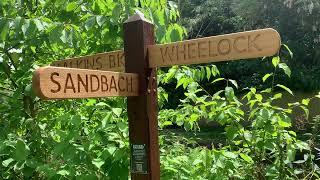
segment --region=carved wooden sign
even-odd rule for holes
[[[281,42],[279,33],[275,30],[270,28],[265,29],[250,31],[229,34],[196,39],[161,45],[154,45],[148,46],[149,62],[150,67],[164,67],[173,65],[194,64],[206,63],[213,62],[233,60],[254,58],[275,55],[279,50]]]
[[[62,99],[85,98],[101,97],[114,96],[138,96],[138,75],[131,73],[124,73],[105,71],[91,70],[77,69],[57,67],[49,67],[38,68],[34,73],[33,78],[33,88],[37,96],[43,99]]]
[[[85,69],[100,70],[109,71],[124,72],[125,59],[124,52],[123,50],[117,50],[119,51],[114,51],[105,53],[101,53],[93,55],[74,58],[67,59],[59,61],[57,61],[51,64],[51,66],[62,67],[74,68]]]

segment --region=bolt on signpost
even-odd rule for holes
[[[196,39],[161,45],[154,45],[155,40],[154,35],[154,25],[145,19],[143,14],[138,13],[128,19],[124,24],[124,51],[121,50],[82,57],[68,59],[52,63],[52,66],[37,69],[34,74],[33,79],[33,88],[38,97],[45,99],[63,99],[86,98],[117,96],[124,96],[129,98],[127,102],[129,125],[129,138],[131,151],[130,160],[131,178],[135,180],[156,180],[160,179],[160,165],[158,135],[157,104],[157,89],[156,68],[174,65],[196,64],[223,61],[253,58],[276,55],[281,45],[279,33],[272,29],[264,29]]]

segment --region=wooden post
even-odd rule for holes
[[[154,25],[144,18],[143,14],[137,13],[129,18],[124,24],[124,40],[125,62],[125,71],[138,74],[139,78],[139,96],[135,97],[128,97],[127,101],[129,124],[129,135],[131,150],[131,176],[133,180],[142,180],[146,179],[151,180],[160,180],[160,159],[159,152],[158,131],[157,108],[157,89],[156,68],[149,68],[149,62],[147,52],[147,46],[155,44],[154,35]]]

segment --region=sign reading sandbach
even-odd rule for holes
[[[33,87],[36,93],[40,98],[45,99],[62,99],[85,98],[101,97],[116,96],[138,96],[138,75],[131,73],[124,73],[105,71],[90,70],[78,69],[55,67],[44,67],[36,70],[33,77]]]

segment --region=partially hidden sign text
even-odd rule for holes
[[[115,51],[86,56],[74,58],[67,59],[59,61],[53,62],[50,66],[63,67],[74,68],[85,69],[100,70],[104,70],[120,72],[124,72],[125,59],[124,52],[123,50],[117,50],[119,51]]]

